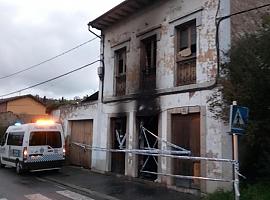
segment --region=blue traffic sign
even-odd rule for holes
[[[238,134],[242,134],[245,132],[245,128],[246,128],[248,122],[249,110],[247,107],[243,107],[234,105],[231,105],[230,116],[230,127],[231,133]]]

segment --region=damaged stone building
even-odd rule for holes
[[[232,176],[232,170],[231,165],[217,162],[209,162],[197,160],[192,161],[160,156],[150,156],[146,154],[136,154],[133,150],[145,150],[158,149],[164,152],[175,150],[173,145],[191,151],[191,156],[232,159],[232,146],[227,124],[215,118],[210,111],[208,100],[217,88],[218,63],[223,54],[218,57],[217,52],[227,52],[232,44],[234,30],[239,29],[244,26],[239,25],[241,18],[228,19],[220,23],[218,30],[216,23],[218,18],[240,10],[239,5],[245,10],[267,1],[262,0],[254,2],[250,1],[246,4],[238,0],[125,0],[120,4],[88,24],[91,33],[93,28],[101,30],[101,65],[98,70],[100,81],[98,101],[90,104],[87,108],[83,105],[73,112],[59,114],[64,126],[65,133],[72,136],[73,132],[83,132],[87,129],[79,125],[87,121],[91,124],[90,139],[87,143],[91,147],[89,168],[99,172],[110,172],[161,183],[171,188],[189,192],[212,192],[219,188],[232,189],[232,183],[191,179],[182,179],[171,175],[180,175],[202,177],[208,177],[231,180]],[[123,149],[132,150],[128,151],[110,151]]]
[[[102,35],[101,48],[101,55],[104,60],[103,64],[99,70],[101,78],[100,87],[100,112],[98,118],[98,133],[94,136],[93,145],[109,149],[114,149],[119,147],[116,137],[117,131],[123,138],[126,133],[126,149],[157,148],[168,151],[167,145],[161,142],[156,142],[155,137],[148,137],[148,141],[141,142],[141,125],[162,139],[191,151],[192,156],[200,156],[226,158],[231,158],[231,147],[230,138],[224,125],[221,121],[215,120],[209,110],[207,100],[216,86],[217,68],[216,37],[216,18],[218,11],[228,14],[229,5],[213,0],[171,0],[153,1],[127,0],[88,24],[92,27],[101,30]],[[221,183],[200,181],[187,181],[158,174],[173,174],[218,177],[231,176],[224,174],[223,164],[183,161],[174,159],[127,153],[116,153],[93,151],[92,156],[92,169],[112,172],[159,182],[172,187],[180,187],[196,189],[209,192],[221,187],[227,187]],[[141,169],[155,173],[142,173]],[[223,45],[229,45],[229,39]],[[223,34],[228,29],[223,29]]]

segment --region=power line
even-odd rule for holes
[[[4,79],[17,75],[26,71],[28,71],[41,65],[48,62],[53,60],[68,53],[77,49],[93,41],[99,37],[94,37],[96,38],[91,39],[76,46],[72,48],[57,55],[43,61],[37,64],[30,66],[18,71],[5,76],[0,77],[0,80]]]
[[[45,90],[49,90],[54,87],[55,87],[57,83],[59,86],[59,82],[58,84],[57,81],[53,81],[55,82],[50,82],[50,84],[46,84],[41,87],[40,88],[40,89]],[[65,76],[67,77],[63,77],[61,78],[61,82],[60,85],[63,81],[69,78],[69,76]],[[91,59],[95,60],[99,60],[100,59],[100,55],[94,57]]]
[[[29,86],[25,88],[12,92],[2,95],[0,95],[0,98],[14,94],[30,89],[44,84],[55,80],[68,75],[80,70],[81,70],[98,62],[100,62],[100,60],[96,60],[96,61],[90,63],[82,66],[73,70],[72,70],[68,72],[55,77],[39,83],[35,84],[31,86]]]
[[[260,6],[255,7],[245,10],[244,10],[230,14],[231,15],[227,15],[219,18],[216,18],[221,21],[225,19],[230,18],[230,17],[242,14],[252,11],[257,10],[268,7],[270,6],[270,3],[267,3],[269,4],[265,4]]]
[[[220,40],[220,36],[219,32],[220,30],[220,26],[222,22],[223,21],[232,17],[235,16],[247,13],[253,11],[268,7],[270,7],[270,3],[266,4],[259,6],[237,12],[227,15],[217,18],[216,19],[216,42],[217,60],[217,78],[219,78],[220,74]]]

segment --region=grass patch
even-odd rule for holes
[[[241,193],[240,200],[270,200],[270,182],[261,182],[263,183],[259,183],[250,185],[246,185],[242,187],[241,188]],[[233,192],[229,192],[217,191],[216,193],[210,194],[206,197],[202,198],[202,200],[234,200],[234,194]]]

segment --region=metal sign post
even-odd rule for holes
[[[235,200],[239,200],[240,195],[239,188],[239,177],[237,172],[238,170],[238,164],[239,160],[238,155],[238,135],[234,132],[231,133],[233,134],[233,161],[234,159],[236,163],[234,165],[234,188]],[[231,105],[230,114],[230,130],[232,131],[233,127],[233,106],[237,106],[237,102],[235,101],[233,101],[233,105]]]
[[[249,110],[248,108],[244,107],[237,106],[237,102],[233,100],[233,104],[231,105],[230,112],[230,133],[232,134],[233,140],[233,160],[235,161],[234,166],[234,184],[235,200],[239,200],[240,195],[239,186],[239,158],[238,151],[239,153],[238,144],[238,136],[244,134],[247,123]]]
[[[238,146],[238,136],[237,134],[233,134],[233,159],[237,162],[234,165],[234,184],[235,196],[235,200],[239,200],[240,195],[239,186],[239,177],[238,173],[239,169],[239,165],[238,162],[239,164],[238,151],[239,153]]]

